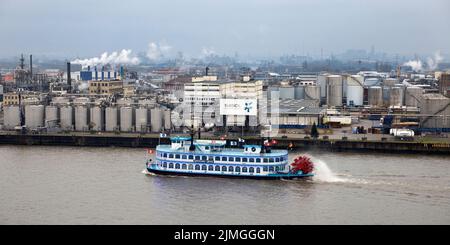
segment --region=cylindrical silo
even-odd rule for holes
[[[383,81],[383,86],[389,86],[391,87],[398,83],[398,79],[394,78],[385,78]]]
[[[329,75],[325,74],[320,74],[322,75],[318,75],[317,81],[317,85],[321,86],[320,87],[320,96],[321,98],[325,98],[326,96],[326,92],[327,76]]]
[[[20,114],[20,110],[19,106],[5,106],[4,109],[4,128],[9,130],[10,129],[14,129],[14,127],[19,126],[21,125]]]
[[[70,103],[70,99],[67,97],[53,97],[51,103],[53,105],[61,106],[65,105],[69,105]]]
[[[299,85],[295,87],[295,99],[299,100],[301,99],[305,99],[305,86],[301,85]]]
[[[95,106],[91,108],[90,109],[90,126],[92,130],[97,131],[103,131],[104,126],[104,111],[103,107],[99,106]]]
[[[342,91],[343,81],[342,76],[338,75],[329,75],[331,76],[327,76],[327,104],[329,107],[334,106],[342,106]]]
[[[272,98],[272,93],[278,93],[278,97],[279,95],[279,87],[277,86],[269,86],[267,89],[267,98],[270,99]]]
[[[290,86],[283,86],[279,87],[279,89],[280,94],[279,97],[281,99],[295,99],[295,92],[294,87]]]
[[[79,98],[75,98],[73,101],[73,103],[75,106],[82,105],[86,105],[86,106],[90,103],[90,99],[87,97],[77,97]]]
[[[321,94],[320,96],[321,87],[316,85],[308,85],[310,86],[305,86],[304,99],[307,100],[320,100]]]
[[[139,108],[138,107],[135,111],[135,117],[136,131],[139,132],[147,132],[148,116],[148,112],[147,108],[143,107]]]
[[[364,85],[369,87],[372,86],[376,86],[380,85],[381,82],[379,78],[366,78],[364,82]]]
[[[45,109],[45,126],[48,127],[56,127],[58,123],[58,107],[56,106],[46,106]]]
[[[163,118],[161,114],[161,109],[159,108],[155,108],[151,109],[151,117],[150,115],[151,121],[151,131],[154,132],[160,132],[162,129],[162,118]]]
[[[134,108],[125,106],[120,108],[120,131],[125,132],[132,132],[133,130],[133,109]]]
[[[118,128],[118,111],[117,107],[107,107],[105,111],[105,130],[108,131],[116,131]]]
[[[117,101],[117,105],[121,106],[121,107],[123,106],[128,107],[134,104],[134,100],[130,98],[122,98]]]
[[[387,86],[383,86],[382,89],[383,105],[387,107],[390,106],[390,99],[391,87]]]
[[[170,130],[172,125],[171,118],[171,110],[169,109],[165,109],[163,115],[164,113],[164,129],[166,130]]]
[[[62,129],[69,130],[73,130],[73,107],[71,106],[62,106],[64,107],[60,107],[60,125]]]
[[[411,107],[420,107],[420,105],[421,97],[423,93],[423,89],[419,87],[407,87],[405,91],[405,105]]]
[[[25,124],[27,128],[34,129],[45,126],[44,125],[44,112],[45,110],[43,105],[29,105],[25,106]]]
[[[382,87],[378,86],[373,86],[368,88],[368,102],[370,106],[378,107],[382,107],[383,105],[383,100]]]
[[[363,106],[364,90],[364,79],[362,76],[358,75],[353,75],[349,77],[348,76],[347,83],[347,105],[359,106]]]
[[[80,105],[75,107],[75,130],[78,131],[87,131],[89,130],[88,121],[88,109],[86,106]]]
[[[403,105],[404,93],[404,88],[402,87],[391,87],[389,102],[390,106],[401,106]]]

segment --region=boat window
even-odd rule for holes
[[[246,158],[242,158],[242,162],[248,162],[248,159]]]
[[[275,162],[279,162],[280,160],[281,159],[277,157],[276,159],[275,157]]]
[[[227,157],[222,157],[222,161],[227,161]]]
[[[220,157],[216,156],[215,159],[215,161],[220,161]]]
[[[235,160],[236,162],[240,162],[241,161],[240,157],[236,157]]]
[[[206,156],[202,156],[202,160],[206,161],[207,157]]]
[[[263,162],[267,163],[268,162],[268,158],[264,158],[263,161]]]
[[[250,173],[254,173],[254,168],[252,167],[250,167],[249,170]]]
[[[176,164],[175,165],[175,169],[180,169],[180,164],[178,163]]]
[[[233,172],[233,167],[231,166],[229,166],[228,169],[229,172]]]
[[[209,165],[208,168],[209,171],[213,171],[214,167],[213,169],[213,165]]]
[[[249,162],[253,162],[251,163],[255,162],[255,159],[254,158],[249,158]]]
[[[186,164],[182,164],[182,169],[187,169],[187,165]]]
[[[226,166],[222,166],[222,171],[227,171],[227,167]]]
[[[261,162],[261,159],[260,158],[256,158],[256,162],[259,163]]]
[[[260,173],[260,168],[258,166],[256,169],[256,173]]]
[[[276,168],[279,172],[280,170],[281,172],[282,168],[281,166],[277,166]]]
[[[173,168],[173,163],[169,163],[169,168]]]
[[[182,158],[183,159],[187,159],[187,155],[184,155],[183,153]]]
[[[267,172],[268,171],[268,167],[266,166],[264,166],[263,169],[263,171]]]
[[[200,170],[200,165],[195,165],[195,170]]]
[[[163,164],[164,169],[165,168],[167,168],[167,163],[165,161]]]
[[[193,165],[191,164],[189,164],[188,167],[189,170],[192,170],[193,169]]]
[[[215,166],[215,171],[220,171],[220,166]]]
[[[246,173],[247,171],[247,167],[243,167],[242,170],[242,172]]]
[[[195,160],[200,160],[200,156],[195,156]]]
[[[269,171],[274,171],[274,167],[272,166],[270,166],[269,169]]]
[[[232,161],[230,162],[234,161],[234,157],[229,157],[229,161]]]
[[[205,150],[209,150],[211,148],[209,146],[205,146]]]
[[[269,162],[272,163],[274,162],[274,159],[273,158],[269,158]]]
[[[163,157],[166,158],[167,156],[166,152],[165,154],[164,152]]]
[[[241,170],[239,166],[238,165],[235,169],[236,172],[240,172]]]
[[[203,170],[207,170],[207,165],[202,165],[201,168]]]
[[[176,154],[175,157],[176,159],[180,159],[180,155],[178,154]]]
[[[173,154],[169,154],[169,158],[173,158]]]
[[[194,158],[193,155],[189,155],[188,158],[188,159],[192,160]]]

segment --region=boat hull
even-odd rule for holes
[[[171,171],[164,170],[154,169],[147,167],[147,171],[151,173],[159,175],[180,176],[204,177],[214,177],[227,178],[248,179],[271,180],[290,179],[311,178],[314,174],[284,174],[262,175],[246,175],[230,174],[208,173],[185,172]]]

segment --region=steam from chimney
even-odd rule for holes
[[[147,58],[148,58],[151,60],[157,60],[161,58],[166,54],[172,49],[172,47],[165,43],[159,43],[151,42],[148,44],[148,48],[146,54]]]
[[[432,59],[431,57],[427,58],[427,63],[430,70],[435,70],[437,69],[439,64],[443,59],[443,58],[440,53],[440,51],[436,51],[438,52],[435,52],[434,56]]]
[[[132,54],[132,50],[130,49],[123,49],[122,51],[118,52],[113,52],[109,55],[108,52],[104,52],[100,57],[96,57],[87,59],[77,59],[71,62],[71,63],[76,64],[80,64],[84,68],[88,66],[93,66],[110,64],[114,65],[121,64],[129,64],[136,65],[140,63],[140,62],[139,58],[133,55]]]
[[[423,63],[419,60],[411,60],[403,64],[403,66],[408,66],[412,68],[414,70],[412,71],[418,72],[422,70],[423,69],[422,64]]]

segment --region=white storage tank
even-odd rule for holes
[[[44,125],[44,112],[45,110],[43,105],[29,105],[25,106],[25,125],[26,127],[31,129],[35,129],[39,127],[43,127]]]
[[[80,105],[75,107],[75,130],[78,131],[87,131],[89,130],[88,119],[88,109],[86,106],[82,106]]]
[[[279,93],[280,91],[279,98],[282,99],[295,99],[295,92],[294,87],[290,86],[283,86],[279,87]]]
[[[389,86],[391,87],[398,83],[398,79],[394,78],[386,78],[385,80],[384,78],[383,85],[384,86]]]
[[[107,107],[105,111],[105,130],[108,131],[114,131],[118,130],[118,111],[117,107]]]
[[[299,100],[301,99],[305,99],[305,86],[301,85],[299,85],[295,87],[295,99]]]
[[[148,116],[148,112],[147,108],[143,107],[139,108],[137,108],[135,113],[135,117],[136,131],[139,132],[147,132]]]
[[[134,108],[125,106],[120,108],[120,131],[125,132],[132,132],[133,130],[133,109]]]
[[[69,105],[70,103],[70,99],[67,97],[53,97],[51,103],[52,105],[56,105],[60,106]]]
[[[45,107],[45,126],[48,127],[56,127],[58,124],[58,107],[54,106],[49,106]]]
[[[162,128],[162,121],[163,117],[162,116],[161,109],[159,108],[154,108],[152,109],[151,110],[151,117],[150,115],[151,121],[151,132],[161,132]]]
[[[86,97],[77,97],[79,98],[75,98],[73,101],[73,104],[76,106],[80,105],[84,105],[86,106],[90,103],[90,99]]]
[[[8,130],[10,129],[14,129],[14,127],[19,126],[21,125],[20,116],[20,110],[19,106],[5,106],[4,109],[4,128]]]
[[[325,74],[320,74],[322,75],[318,75],[317,81],[317,85],[321,86],[320,87],[320,96],[321,98],[325,98],[326,96],[326,92],[327,76],[329,75]]]
[[[364,79],[362,76],[358,75],[353,75],[347,78],[347,100],[346,102],[349,107],[351,105],[356,106],[362,106],[363,104],[364,92]]]
[[[171,110],[169,109],[165,109],[163,115],[164,113],[164,129],[166,130],[170,130],[172,125],[171,118]]]
[[[389,102],[390,106],[401,106],[403,105],[404,95],[404,88],[402,87],[391,87]]]
[[[380,85],[381,82],[379,78],[366,78],[364,82],[364,85],[368,87],[372,86],[376,86]]]
[[[405,91],[405,105],[411,107],[420,107],[420,103],[422,94],[423,94],[423,89],[419,87],[415,87],[412,86],[408,87],[407,87]]]
[[[91,130],[98,131],[103,131],[104,126],[104,108],[103,108],[100,106],[95,106],[91,108],[90,109],[90,124]]]
[[[370,106],[378,107],[382,107],[383,105],[383,100],[382,87],[378,86],[373,86],[368,88],[368,102]]]
[[[305,94],[304,99],[309,100],[320,100],[321,94],[320,96],[321,87],[316,85],[312,85],[308,86],[305,86]]]
[[[331,76],[327,76],[327,104],[329,107],[338,106],[342,106],[342,99],[343,95],[342,93],[343,85],[343,81],[342,76],[338,75],[329,75]]]
[[[60,125],[62,129],[69,130],[73,130],[73,107],[71,106],[62,106],[64,107],[60,107]]]

